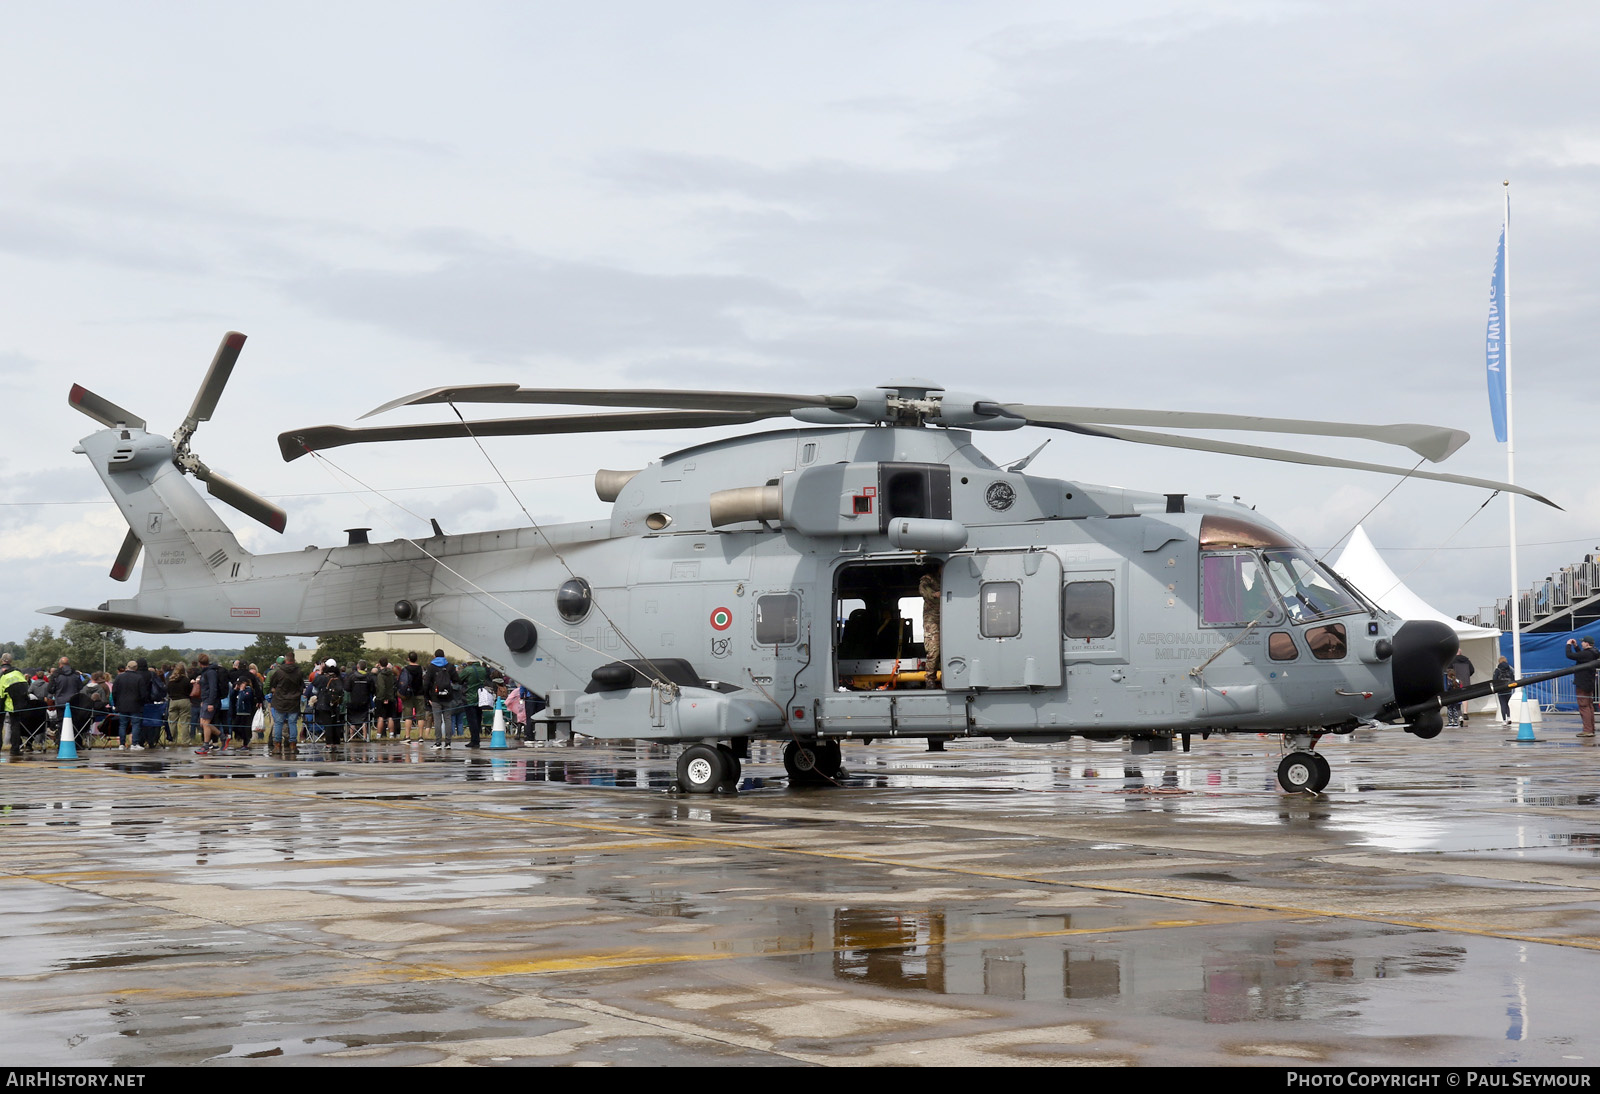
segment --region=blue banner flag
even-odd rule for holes
[[[1490,405],[1496,439],[1501,443],[1507,442],[1506,383],[1504,367],[1505,283],[1505,232],[1503,228],[1490,288],[1486,344],[1487,379]]]

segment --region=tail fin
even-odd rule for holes
[[[252,557],[173,462],[174,448],[170,439],[137,428],[110,429],[97,432],[81,440],[79,450],[87,454],[144,552],[140,594],[192,589],[250,576]],[[118,561],[133,553],[127,543]]]

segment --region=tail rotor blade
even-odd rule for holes
[[[142,543],[133,531],[129,529],[117,554],[110,572],[111,579],[121,582],[127,581],[142,549]]]
[[[247,336],[234,330],[225,334],[183,424],[191,431],[200,423],[209,420],[226,385],[241,352]]]
[[[147,426],[145,420],[132,414],[116,404],[96,394],[79,384],[74,384],[69,393],[69,404],[82,413],[109,428],[124,426],[131,428],[143,429]]]
[[[207,469],[200,477],[206,482],[208,492],[219,500],[260,522],[280,534],[285,530],[287,515],[285,511],[249,489]]]

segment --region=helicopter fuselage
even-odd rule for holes
[[[596,483],[613,505],[609,520],[261,554],[246,553],[166,457],[171,442],[140,430],[102,430],[81,442],[147,552],[139,596],[101,605],[105,617],[166,621],[159,629],[320,634],[425,625],[551,699],[546,719],[591,736],[653,739],[1130,736],[1146,740],[1213,731],[1346,732],[1397,700],[1395,642],[1403,624],[1333,575],[1283,529],[1241,503],[1139,492],[1028,475],[994,465],[961,429],[857,427],[781,429],[682,449],[635,473],[602,472]]]

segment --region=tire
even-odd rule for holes
[[[1325,756],[1320,753],[1311,753],[1312,756],[1318,767],[1318,774],[1313,789],[1319,793],[1324,790],[1331,780],[1331,765]]]
[[[790,741],[785,747],[783,761],[792,785],[812,785],[832,782],[840,774],[841,762],[841,749],[838,741]]]
[[[817,765],[816,742],[790,741],[784,748],[783,763],[791,785],[810,785],[822,781],[816,770]]]
[[[687,747],[680,755],[677,762],[678,783],[681,789],[690,793],[711,793],[728,777],[724,758],[724,751],[716,747],[704,744],[694,744]]]
[[[828,780],[836,780],[843,776],[841,743],[836,740],[818,741],[815,748],[816,760],[816,768],[819,775]]]
[[[719,745],[718,750],[722,755],[724,766],[726,781],[737,785],[742,775],[742,763],[731,747],[727,745]]]
[[[1288,792],[1316,792],[1319,788],[1317,783],[1321,770],[1317,763],[1316,754],[1305,752],[1294,752],[1284,756],[1278,768],[1277,777],[1281,787]]]

